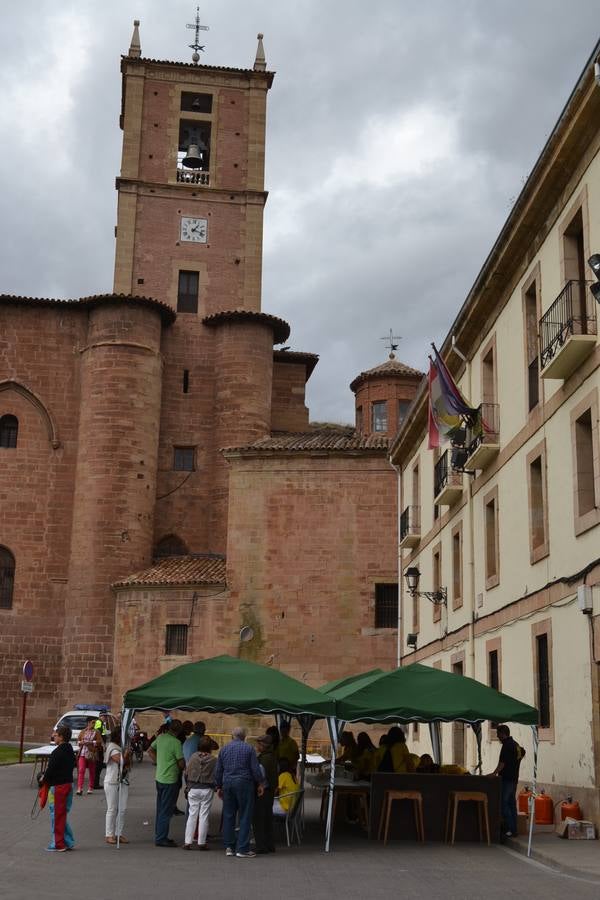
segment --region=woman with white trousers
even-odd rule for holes
[[[121,730],[119,725],[111,731],[110,740],[105,750],[104,759],[106,767],[104,782],[104,789],[107,807],[105,826],[105,839],[107,844],[117,844],[117,836],[120,843],[128,843],[128,839],[123,834],[123,827],[128,797],[128,784],[125,780],[121,781],[120,809],[119,811],[119,782],[122,774],[121,769],[121,757],[123,756],[124,763],[123,770],[125,770],[128,762],[127,753],[123,754],[121,747]]]
[[[217,760],[211,754],[211,748],[215,745],[210,737],[205,736],[200,739],[198,746],[198,751],[192,754],[186,768],[186,791],[189,809],[186,824],[183,849],[189,850],[193,849],[195,833],[197,827],[197,846],[199,850],[208,850],[207,840],[209,823],[209,816],[214,796],[214,773]]]

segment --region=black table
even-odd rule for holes
[[[413,791],[418,791],[422,794],[425,837],[426,841],[444,841],[449,795],[451,791],[474,791],[485,793],[488,799],[488,808],[491,842],[500,842],[500,815],[501,779],[497,777],[458,775],[395,774],[374,773],[371,783],[369,837],[377,840],[384,793],[387,789]],[[417,840],[412,803],[407,801],[394,801],[392,808],[389,832],[389,839]],[[479,835],[477,807],[475,803],[460,803],[455,841],[479,841]]]

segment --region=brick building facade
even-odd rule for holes
[[[288,324],[260,310],[266,97],[274,76],[266,70],[261,39],[253,69],[242,70],[143,59],[136,25],[128,55],[123,58],[123,153],[118,192],[114,294],[67,301],[0,295],[0,737],[15,738],[21,664],[30,657],[37,668],[27,737],[44,738],[58,712],[76,702],[110,701],[118,709],[123,691],[181,662],[229,651],[274,665],[315,685],[363,666],[395,664],[397,651],[397,508],[395,475],[387,460],[388,439],[416,391],[421,375],[393,360],[358,377],[352,385],[357,397],[357,428],[310,426],[304,387],[318,359],[314,354],[272,348],[289,339]]]

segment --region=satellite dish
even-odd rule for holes
[[[243,626],[240,630],[239,634],[239,638],[241,642],[247,642],[251,641],[254,637],[254,629],[250,626]]]

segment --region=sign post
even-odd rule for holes
[[[21,728],[19,754],[19,763],[23,763],[23,750],[26,714],[27,700],[28,694],[33,691],[33,685],[32,681],[33,673],[33,664],[30,660],[26,660],[23,666],[22,674],[24,679],[21,681],[22,703]]]

